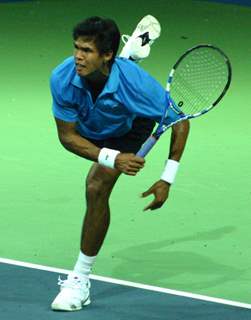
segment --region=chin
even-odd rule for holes
[[[76,73],[80,76],[85,76],[89,74],[90,72],[89,73],[88,69],[84,68],[79,68],[77,65],[75,68]]]
[[[83,77],[88,75],[90,73],[86,71],[81,70],[83,71],[76,71],[78,75]]]

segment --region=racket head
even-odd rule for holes
[[[230,85],[232,77],[232,70],[230,60],[222,50],[210,44],[201,44],[187,50],[177,61],[169,74],[166,86],[166,100],[168,103],[165,107],[162,118],[155,132],[146,141],[137,154],[143,157],[148,154],[159,138],[168,128],[181,121],[197,117],[206,113],[217,105],[226,93]],[[172,119],[169,121],[165,120]]]
[[[169,100],[170,108],[183,118],[192,118],[197,117],[207,112],[217,105],[226,93],[230,85],[232,77],[232,70],[230,60],[222,50],[210,44],[200,44],[188,50],[178,59],[170,73],[167,82],[166,89],[169,95]]]

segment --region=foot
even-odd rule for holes
[[[60,285],[60,291],[54,300],[51,305],[52,310],[69,311],[76,311],[82,309],[83,306],[90,304],[90,295],[89,291],[90,287],[90,282],[73,273],[68,275],[67,280],[61,280],[59,276],[58,284]]]
[[[122,35],[122,40],[125,44],[120,54],[120,57],[129,58],[133,60],[138,61],[147,57],[150,53],[150,47],[153,43],[160,35],[161,29],[160,25],[157,19],[150,15],[146,15],[148,16],[143,17],[136,27],[134,31],[131,36],[127,35]]]

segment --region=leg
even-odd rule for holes
[[[86,182],[86,200],[87,208],[85,217],[82,229],[81,244],[81,251],[88,256],[95,256],[99,251],[101,247],[107,232],[109,226],[110,220],[109,198],[112,190],[120,174],[118,170],[107,168],[95,163],[90,170]]]
[[[81,251],[78,259],[73,271],[68,276],[66,280],[58,280],[61,287],[61,291],[53,301],[51,306],[53,310],[59,310],[72,311],[79,310],[84,306],[90,304],[90,295],[89,291],[90,287],[89,276],[96,255],[100,250],[108,229],[110,220],[110,214],[108,201],[112,190],[120,174],[118,170],[111,169],[103,167],[98,164],[94,164],[89,173],[86,182],[86,194],[87,208],[82,230],[81,245]],[[147,119],[138,118],[134,120],[133,126],[131,131],[122,137],[109,139],[105,142],[104,147],[119,150],[122,152],[131,152],[136,153],[140,148],[142,144],[150,134],[154,126],[154,121]]]
[[[86,193],[87,209],[82,229],[81,244],[81,251],[79,257],[72,273],[69,274],[66,280],[60,280],[58,285],[61,285],[61,291],[53,301],[51,306],[53,310],[73,311],[82,309],[82,306],[90,304],[90,295],[89,290],[90,286],[89,277],[92,265],[98,252],[101,247],[108,229],[110,220],[110,213],[108,201],[113,187],[121,173],[117,170],[103,167],[95,163],[90,170],[86,182]]]

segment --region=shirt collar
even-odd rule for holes
[[[112,66],[110,74],[108,78],[108,80],[103,90],[102,94],[109,93],[113,93],[117,91],[119,83],[119,72],[118,67],[115,59],[115,61]],[[84,81],[82,81],[80,76],[76,73],[75,74],[71,82],[73,85],[81,89],[86,89],[84,86]]]
[[[112,66],[110,74],[107,82],[104,88],[103,93],[113,93],[117,91],[119,84],[119,72],[118,67],[115,59],[115,61]]]
[[[83,84],[80,77],[76,72],[71,82],[73,85],[77,87],[82,89],[83,88]]]

